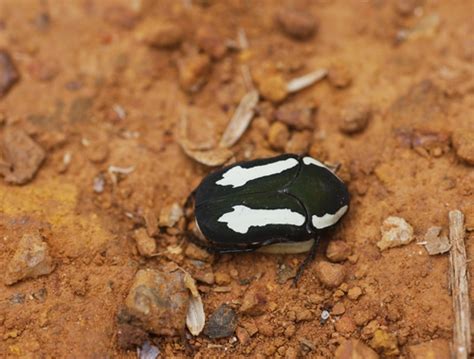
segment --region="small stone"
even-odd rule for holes
[[[244,296],[242,300],[242,304],[239,310],[241,313],[253,316],[264,314],[266,310],[267,301],[266,292],[263,287],[258,286],[256,287],[252,287],[248,289]]]
[[[124,350],[134,350],[145,342],[149,339],[148,333],[144,329],[125,323],[118,323],[117,339],[117,343],[118,347]]]
[[[296,320],[297,322],[306,321],[312,320],[314,317],[311,311],[305,308],[301,308],[296,311]]]
[[[236,335],[240,343],[245,345],[250,339],[250,337],[246,329],[241,327],[237,327],[236,331]]]
[[[306,12],[299,11],[285,8],[278,11],[276,15],[276,21],[279,26],[284,33],[289,36],[295,39],[301,40],[305,40],[313,36],[317,30],[318,24],[315,18]]]
[[[327,258],[332,262],[341,262],[345,260],[350,256],[352,252],[351,247],[345,242],[340,240],[336,240],[334,241],[330,241],[327,248],[326,253]]]
[[[256,73],[255,79],[258,88],[261,95],[268,100],[276,103],[280,102],[285,99],[288,94],[287,88],[287,84],[285,80],[281,74],[276,72],[265,71],[262,73]]]
[[[147,233],[146,229],[142,228],[140,228],[134,232],[134,237],[136,242],[137,248],[141,256],[150,257],[156,254],[157,248],[156,242],[155,242],[154,238],[150,237]]]
[[[415,345],[408,346],[408,359],[445,359],[451,357],[449,342],[444,339],[435,339],[430,341],[429,341]]]
[[[229,306],[223,303],[209,318],[204,331],[205,335],[212,339],[219,338],[223,338],[231,336],[234,334],[237,324],[237,320],[235,311]]]
[[[431,255],[441,254],[447,252],[451,247],[449,240],[445,234],[441,235],[442,228],[434,226],[428,229],[424,237],[426,251]]]
[[[159,234],[158,221],[156,216],[154,212],[150,209],[146,209],[144,215],[144,219],[146,227],[147,234],[151,237],[153,237]]]
[[[5,279],[5,285],[11,285],[19,281],[26,279],[34,278],[51,273],[55,268],[52,257],[49,254],[49,249],[47,244],[43,240],[40,234],[36,232],[32,234],[24,234],[19,243],[13,257],[8,264]]]
[[[173,336],[182,334],[184,330],[190,296],[189,292],[184,283],[184,275],[181,271],[177,271],[169,273],[150,269],[146,270],[139,270],[135,276],[133,283],[125,302],[126,308],[126,314],[133,319],[132,323],[138,323],[140,327],[157,335]]]
[[[393,334],[387,332],[381,329],[376,330],[372,339],[370,345],[373,349],[385,356],[389,357],[390,356],[396,356],[400,354],[398,347],[397,337]]]
[[[213,285],[215,282],[215,276],[213,272],[208,272],[204,273],[198,273],[194,275],[194,278],[198,281],[209,285]]]
[[[377,244],[377,245],[381,251],[391,248],[400,246],[405,245],[409,243],[414,240],[413,229],[411,225],[407,223],[405,219],[398,217],[393,217],[393,216],[385,219],[380,230],[381,230],[382,238]]]
[[[296,332],[296,326],[293,324],[289,324],[291,325],[286,326],[284,333],[285,337],[287,338],[291,338]]]
[[[274,333],[273,328],[271,324],[267,322],[262,322],[258,324],[258,332],[267,337],[273,337]]]
[[[348,295],[347,293],[349,299],[353,300],[357,300],[363,293],[362,289],[359,287],[354,287],[350,289],[349,288]]]
[[[168,49],[178,47],[182,42],[184,34],[181,26],[174,22],[168,21],[160,22],[153,18],[153,21],[147,21],[143,23],[137,31],[136,34],[137,39],[142,42],[151,47],[162,48],[166,48]]]
[[[343,342],[341,344],[337,349],[335,353],[335,359],[377,359],[379,358],[378,354],[369,347],[362,342],[356,339],[351,339]]]
[[[333,306],[333,307],[331,311],[331,314],[337,316],[344,314],[346,310],[344,305],[340,301]]]
[[[349,335],[355,331],[356,327],[356,326],[353,320],[349,316],[345,315],[338,320],[336,321],[335,326],[336,331],[343,335]]]
[[[189,92],[197,92],[207,81],[208,75],[210,71],[211,67],[210,59],[207,55],[201,54],[197,54],[189,57],[179,62],[178,65],[179,78],[180,84],[183,90]]]
[[[454,148],[458,157],[465,162],[470,165],[474,165],[474,128],[472,129],[459,129],[454,132],[452,138]]]
[[[335,288],[339,286],[344,280],[345,276],[345,269],[343,265],[330,263],[331,262],[321,261],[316,264],[316,273],[321,283],[325,286],[331,288]]]
[[[197,246],[192,243],[189,243],[184,253],[188,258],[194,259],[206,262],[210,262],[212,259],[212,255],[204,249]]]
[[[352,81],[352,77],[346,65],[340,64],[336,64],[331,66],[328,73],[328,79],[330,84],[334,87],[341,89],[348,87]]]
[[[268,141],[271,147],[276,150],[283,150],[287,144],[290,134],[288,129],[286,125],[280,122],[274,122],[270,127],[268,134]]]
[[[362,329],[361,333],[361,337],[365,339],[368,339],[373,337],[375,333],[379,328],[379,324],[377,320],[372,320]],[[361,318],[360,314],[358,318],[356,318],[356,322],[359,326],[359,321],[362,322],[362,318],[363,318],[364,321],[370,320],[369,318],[374,316],[368,315],[362,315],[362,316]]]
[[[312,108],[304,107],[297,106],[292,104],[284,104],[275,111],[273,115],[276,121],[279,121],[297,130],[312,130],[314,127],[314,112]]]
[[[206,27],[200,27],[197,32],[196,39],[197,45],[213,59],[216,60],[222,59],[225,55],[227,51],[227,47],[225,42],[223,38],[217,34],[214,28]]]
[[[339,121],[339,127],[340,131],[344,133],[349,135],[361,132],[366,128],[370,119],[372,113],[371,108],[367,105],[360,104],[356,103],[347,106],[342,109]]]
[[[303,131],[299,132],[294,132],[290,139],[287,143],[284,150],[288,153],[292,153],[300,155],[305,155],[308,151],[311,144],[312,132],[310,131]]]
[[[6,95],[10,90],[17,82],[19,80],[20,76],[16,67],[9,53],[3,50],[0,50],[0,98]]]
[[[163,208],[160,212],[159,221],[159,226],[164,227],[172,227],[180,220],[184,213],[182,207],[176,202],[172,204]]]
[[[46,156],[45,152],[28,134],[21,130],[13,128],[9,128],[4,131],[3,136],[0,141],[0,175],[3,175],[6,182],[19,185],[24,184],[32,180],[38,171]]]
[[[230,283],[231,283],[231,279],[230,275],[224,272],[216,272],[215,275],[215,282],[219,285],[226,285]]]
[[[251,337],[257,333],[258,332],[258,328],[257,327],[253,321],[249,321],[242,324],[242,326],[246,329],[248,333]]]

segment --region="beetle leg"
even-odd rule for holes
[[[298,282],[304,271],[307,266],[313,261],[316,256],[318,246],[320,238],[320,235],[318,234],[315,239],[313,244],[305,259],[303,261],[299,266],[297,270],[296,274],[293,280],[293,287],[296,287]]]

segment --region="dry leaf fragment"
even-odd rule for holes
[[[189,273],[185,272],[184,279],[184,283],[191,293],[191,296],[188,308],[186,319],[186,325],[192,335],[196,336],[200,334],[203,329],[205,325],[205,315],[202,300],[198,290],[196,286],[196,283]]]
[[[292,80],[287,83],[287,92],[292,93],[297,92],[307,87],[308,87],[321,80],[328,74],[328,69],[319,69],[309,73],[300,77],[296,78]]]

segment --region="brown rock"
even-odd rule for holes
[[[150,257],[156,254],[157,248],[155,240],[148,235],[146,229],[142,228],[140,228],[134,232],[134,237],[136,242],[137,248],[141,256]]]
[[[180,271],[169,273],[148,269],[150,270],[139,270],[135,277],[131,288],[125,302],[127,314],[133,318],[139,325],[142,328],[157,335],[166,335],[170,336],[183,334],[184,330],[189,301],[189,292],[184,283],[184,274]]]
[[[363,293],[362,289],[359,287],[354,287],[350,289],[349,288],[348,295],[347,293],[349,299],[353,300],[357,300]]]
[[[210,71],[211,67],[210,59],[207,55],[201,54],[195,54],[179,62],[178,65],[179,78],[180,84],[183,89],[188,92],[195,92],[199,90],[207,81],[208,75]]]
[[[443,339],[437,339],[415,345],[408,346],[408,359],[447,359],[451,358],[450,348],[447,340]]]
[[[255,79],[258,88],[261,95],[268,100],[276,103],[281,101],[285,99],[288,94],[287,88],[287,84],[285,80],[281,74],[274,72],[268,71],[264,71],[264,72],[256,74]]]
[[[0,174],[3,175],[6,182],[19,185],[27,183],[33,178],[46,157],[45,151],[22,130],[12,128],[5,131],[0,143]]]
[[[149,46],[159,48],[174,48],[180,45],[183,39],[184,34],[181,27],[175,22],[169,21],[157,22],[155,18],[142,24],[137,31],[136,36],[138,40],[143,42]]]
[[[318,24],[315,18],[306,12],[299,11],[290,9],[282,9],[277,12],[276,17],[276,21],[279,26],[284,33],[289,36],[296,39],[300,40],[304,40],[309,38],[317,31]]]
[[[357,103],[346,106],[342,109],[339,120],[339,127],[340,131],[344,133],[349,135],[361,132],[366,128],[370,119],[372,113],[371,108],[367,105]]]
[[[453,134],[452,139],[455,150],[458,157],[470,165],[474,165],[474,129],[457,129]]]
[[[241,313],[254,316],[264,314],[267,308],[267,303],[266,290],[262,287],[258,286],[256,287],[252,287],[247,290],[242,300],[242,304],[239,310]]]
[[[344,280],[345,276],[345,269],[343,265],[330,263],[331,262],[321,261],[316,264],[316,273],[321,283],[327,287],[331,288],[335,288],[339,286]]]
[[[124,350],[128,350],[132,349],[135,350],[135,348],[140,346],[149,339],[148,333],[144,330],[135,326],[125,323],[118,323],[117,340],[118,347]]]
[[[158,220],[154,212],[150,209],[146,209],[143,217],[145,222],[147,234],[151,237],[158,235],[159,231],[158,224]]]
[[[206,262],[210,262],[213,258],[211,254],[204,249],[197,246],[192,243],[189,243],[184,253],[187,257],[198,260]]]
[[[201,27],[198,31],[196,36],[196,40],[199,47],[207,53],[212,59],[217,60],[222,59],[225,55],[227,51],[227,47],[224,39],[217,34],[214,29],[207,27]]]
[[[296,320],[297,322],[304,321],[308,321],[314,318],[314,317],[311,311],[305,308],[302,308],[296,311]]]
[[[379,327],[380,326],[377,320],[372,320],[362,329],[361,333],[361,337],[364,339],[368,339],[373,337],[375,332]],[[360,322],[361,317],[360,317],[356,320],[359,320]],[[357,321],[355,322],[359,324]],[[374,316],[369,316],[372,317]]]
[[[43,240],[40,234],[37,232],[35,233],[23,235],[13,256],[8,265],[5,278],[5,284],[10,285],[22,280],[49,274],[54,270],[54,265],[53,260],[49,254],[49,250],[47,245]]]
[[[245,345],[250,340],[250,336],[245,328],[239,327],[237,327],[236,331],[236,335],[240,343]]]
[[[202,282],[206,284],[211,285],[215,283],[215,276],[213,272],[208,272],[204,273],[196,273],[193,278],[200,282]]]
[[[331,66],[328,73],[328,77],[329,83],[333,86],[337,88],[345,88],[350,85],[352,81],[352,77],[346,65],[340,64],[336,64]]]
[[[330,241],[327,248],[326,253],[327,258],[332,262],[341,262],[345,260],[350,256],[352,251],[351,248],[346,242],[338,240],[334,240],[336,241]]]
[[[234,334],[237,324],[237,320],[235,311],[229,306],[223,303],[215,312],[211,314],[204,330],[204,334],[213,339],[216,338],[222,338],[231,336]]]
[[[335,359],[378,359],[379,357],[377,353],[360,341],[356,339],[351,339],[343,342],[338,348],[335,353]]]
[[[182,207],[176,202],[170,205],[163,207],[160,212],[159,221],[159,226],[164,227],[173,227],[180,219],[184,214]]]
[[[267,322],[262,322],[258,324],[258,332],[267,337],[273,337],[274,333],[273,328],[271,324]]]
[[[231,279],[230,275],[224,272],[216,272],[215,275],[215,282],[219,285],[226,285],[230,283],[231,283]]]
[[[286,125],[280,122],[274,122],[270,127],[268,134],[268,141],[271,147],[276,150],[283,150],[287,144],[290,134],[288,129]]]
[[[345,306],[341,302],[337,302],[333,307],[331,311],[331,314],[337,316],[344,314],[346,309],[345,310]]]
[[[372,339],[369,345],[378,352],[388,357],[393,356],[399,355],[399,353],[397,337],[393,334],[381,329],[376,330]]]
[[[296,332],[296,326],[293,324],[288,324],[285,329],[284,334],[286,338],[291,338]]]
[[[311,130],[314,128],[314,124],[313,120],[314,116],[314,112],[312,108],[304,107],[302,108],[292,104],[286,104],[281,106],[274,112],[274,116],[275,120],[279,121],[297,130]]]
[[[356,326],[353,320],[349,316],[345,315],[335,322],[335,327],[336,331],[344,335],[349,335],[355,331],[356,327]]]
[[[12,87],[16,84],[20,77],[18,72],[9,53],[4,50],[0,50],[0,98],[6,95]]]
[[[405,245],[409,243],[414,240],[414,232],[412,227],[404,218],[391,216],[386,218],[383,223],[380,229],[382,235],[382,239],[376,243],[381,251],[391,248],[400,246]]]
[[[303,131],[301,132],[294,132],[290,139],[286,145],[284,150],[288,153],[291,153],[301,155],[307,154],[308,151],[311,144],[312,132],[308,131]]]

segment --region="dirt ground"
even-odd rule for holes
[[[120,334],[117,319],[138,268],[160,269],[172,261],[187,270],[198,282],[207,318],[224,302],[237,311],[236,335],[214,340],[203,334],[187,339],[194,352],[187,352],[181,337],[149,336],[163,357],[295,357],[332,358],[345,338],[356,338],[383,357],[422,358],[414,349],[435,339],[441,354],[452,340],[453,314],[448,279],[448,254],[429,255],[421,243],[429,227],[440,226],[447,233],[449,209],[463,210],[468,230],[474,227],[474,180],[472,144],[474,125],[474,4],[468,1],[406,0],[339,1],[151,0],[0,0],[0,49],[9,54],[13,69],[0,63],[0,71],[19,74],[0,79],[0,134],[6,147],[8,130],[21,135],[31,152],[17,158],[18,172],[0,179],[0,271],[7,274],[23,235],[40,232],[53,263],[45,276],[0,285],[0,356],[34,358],[136,358],[133,340]],[[291,273],[305,255],[232,254],[197,260],[185,252],[188,242],[182,238],[185,219],[171,224],[167,209],[176,202],[181,208],[190,192],[211,169],[186,155],[179,144],[181,117],[187,116],[189,139],[207,148],[215,148],[228,122],[247,89],[242,70],[247,68],[261,95],[252,124],[231,151],[235,160],[253,159],[288,152],[307,153],[327,163],[340,164],[339,176],[347,183],[352,197],[350,211],[333,232],[327,234],[315,260],[305,272],[297,288],[291,287]],[[390,216],[402,217],[414,228],[414,241],[407,245],[382,251],[377,246],[383,221]],[[328,77],[294,94],[276,93],[281,83],[321,68],[329,69]],[[336,241],[346,251],[330,265],[344,276],[324,284],[318,278],[318,263],[326,262],[328,241]],[[155,239],[157,256],[147,257],[136,249],[137,230],[145,227]],[[257,293],[258,302],[251,311],[240,311],[245,293]],[[466,232],[467,258],[474,258],[473,231]],[[328,320],[320,320],[324,310],[331,314]]]

